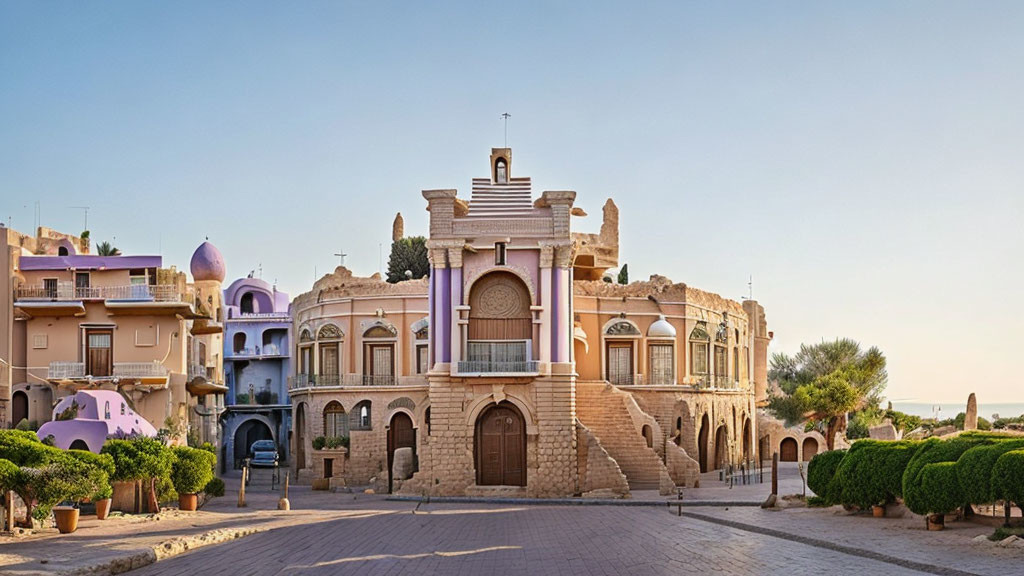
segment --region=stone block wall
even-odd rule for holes
[[[577,460],[577,472],[579,480],[579,494],[584,497],[624,497],[629,494],[628,482],[615,460],[609,456],[592,432],[581,423],[577,421],[577,439],[578,443]]]
[[[699,481],[700,469],[699,463],[695,459],[690,457],[684,450],[669,439],[665,440],[665,464],[669,474],[673,481],[676,485],[691,488],[695,487]]]

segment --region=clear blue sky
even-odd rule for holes
[[[755,297],[766,306],[775,351],[794,351],[800,343],[845,336],[882,347],[890,360],[890,399],[963,402],[971,390],[985,403],[1023,399],[1021,306],[1024,236],[1024,2],[972,2],[592,3],[407,3],[5,2],[0,8],[0,217],[29,232],[38,200],[44,225],[77,233],[82,227],[81,205],[90,205],[89,224],[95,241],[113,239],[126,253],[157,253],[182,267],[205,236],[221,248],[233,277],[262,265],[263,277],[295,295],[338,262],[331,254],[343,247],[358,274],[378,268],[378,245],[389,242],[392,216],[401,210],[409,233],[427,232],[421,188],[456,187],[467,195],[471,177],[486,175],[489,148],[502,143],[501,112],[509,112],[515,174],[532,176],[537,189],[575,189],[588,216],[577,227],[597,231],[602,201],[613,196],[621,209],[622,256],[635,280],[656,272],[739,300],[752,273]]]

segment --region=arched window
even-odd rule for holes
[[[377,323],[364,331],[363,336],[364,340],[363,381],[364,385],[390,385],[395,383],[395,344],[393,340],[397,334],[397,330],[391,324]]]
[[[254,296],[252,292],[246,292],[242,297],[240,301],[240,309],[241,313],[246,314],[250,314],[254,313]]]
[[[336,401],[332,401],[324,408],[324,436],[329,437],[339,437],[348,435],[348,422],[345,411],[341,404]]]
[[[70,254],[69,253],[68,249],[64,246],[60,246],[58,249],[58,255],[61,256],[67,256]]]
[[[105,419],[109,420],[111,416],[110,409],[110,403],[109,401],[105,401],[104,412],[104,419]]]
[[[495,165],[495,179],[496,183],[504,184],[508,182],[508,175],[507,164],[504,158],[497,158]]]
[[[245,351],[246,341],[246,334],[243,332],[237,332],[233,337],[233,350],[235,354],[240,354]]]
[[[319,367],[319,373],[318,377],[322,385],[338,385],[340,376],[340,341],[342,334],[339,328],[333,324],[326,324],[318,331]]]
[[[370,401],[366,400],[359,403],[355,406],[350,416],[350,424],[349,429],[354,431],[357,430],[372,430],[371,414],[372,410],[372,405]]]
[[[689,335],[691,366],[691,374],[698,376],[706,376],[708,373],[708,350],[710,338],[707,332],[705,322],[698,322]]]

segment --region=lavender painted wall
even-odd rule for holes
[[[162,256],[109,256],[87,255],[70,255],[68,256],[22,256],[19,261],[19,268],[24,271],[43,270],[65,270],[72,268],[80,270],[97,269],[117,270],[147,268],[158,268],[162,266]]]
[[[37,435],[41,440],[52,434],[57,448],[68,449],[77,440],[83,440],[91,452],[99,452],[107,438],[120,435],[138,434],[151,437],[156,436],[157,431],[151,424],[132,410],[124,399],[118,392],[105,390],[83,390],[62,399],[53,410],[53,420],[40,427]],[[57,416],[74,403],[79,405],[77,416],[73,419],[60,421],[56,420]],[[109,402],[109,418],[106,413],[106,407]],[[122,404],[124,412],[122,416]]]

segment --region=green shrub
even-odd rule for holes
[[[78,459],[68,456],[58,456],[43,466],[36,468],[22,467],[23,484],[19,494],[25,502],[35,501],[35,507],[30,512],[33,518],[42,521],[49,517],[53,506],[67,500],[77,501],[89,497],[91,489],[88,479],[91,467]]]
[[[225,483],[221,478],[213,477],[206,485],[203,490],[206,495],[212,497],[223,497],[225,492]]]
[[[828,504],[834,503],[835,499],[829,488],[838,469],[846,454],[846,450],[834,450],[820,453],[815,456],[808,465],[807,482],[808,487],[824,502]]]
[[[326,438],[323,436],[317,436],[312,441],[312,446],[314,450],[321,450],[325,447],[326,443]]]
[[[331,449],[335,449],[341,447],[349,448],[349,436],[332,436],[330,437],[326,437],[325,440],[324,447]]]
[[[964,433],[957,437],[947,440],[931,438],[921,443],[919,448],[913,457],[907,465],[902,478],[902,493],[905,505],[913,512],[917,514],[926,514],[930,512],[927,502],[928,495],[923,487],[922,473],[927,466],[936,463],[957,461],[967,450],[976,446],[990,444],[1007,438],[1008,437],[987,433]],[[959,482],[953,477],[959,492]],[[959,502],[960,506],[967,502]]]
[[[1019,506],[1024,506],[1024,448],[1003,453],[997,460],[992,469],[990,482],[993,496],[998,499],[1014,502]]]
[[[965,503],[965,498],[957,479],[955,462],[939,462],[926,465],[922,470],[920,475],[923,494],[922,503],[922,513],[941,514],[947,514],[957,509]]]
[[[993,502],[999,499],[992,487],[993,468],[998,459],[1005,453],[1010,451],[1024,448],[1024,439],[1000,441],[990,445],[976,446],[965,451],[958,460],[956,468],[958,481],[967,503],[972,504],[985,504]]]
[[[27,418],[23,418],[16,424],[15,429],[19,431],[31,431],[32,429],[30,424]]]
[[[168,477],[162,477],[157,479],[156,480],[156,497],[158,503],[165,503],[177,501],[179,495],[175,489],[172,480]]]
[[[204,442],[198,446],[198,449],[203,450],[215,455],[216,453],[216,449],[212,443],[208,442]]]
[[[144,437],[125,440],[113,439],[107,441],[101,450],[101,454],[108,454],[112,457],[115,467],[115,473],[112,480],[126,482],[156,478],[169,477],[174,457],[173,452],[160,442],[155,439]]]
[[[175,456],[172,468],[171,477],[175,490],[180,494],[195,494],[200,492],[213,477],[213,469],[216,463],[216,456],[209,451],[183,446],[172,448]]]
[[[863,509],[893,502],[902,494],[902,476],[907,465],[914,455],[919,446],[918,442],[904,441],[858,440],[851,448],[836,472],[832,496],[834,501],[850,506],[857,506]]]
[[[20,481],[21,468],[7,459],[0,459],[0,493],[4,494],[9,491],[16,489]]]
[[[76,459],[89,467],[86,480],[88,487],[88,498],[96,500],[108,497],[102,494],[113,493],[110,484],[110,478],[114,473],[114,465],[112,457],[108,454],[96,454],[88,451],[78,450],[67,450],[68,456]]]
[[[35,467],[43,465],[63,452],[59,449],[43,444],[38,438],[34,432],[18,430],[0,430],[0,459],[5,459],[21,467]]]

